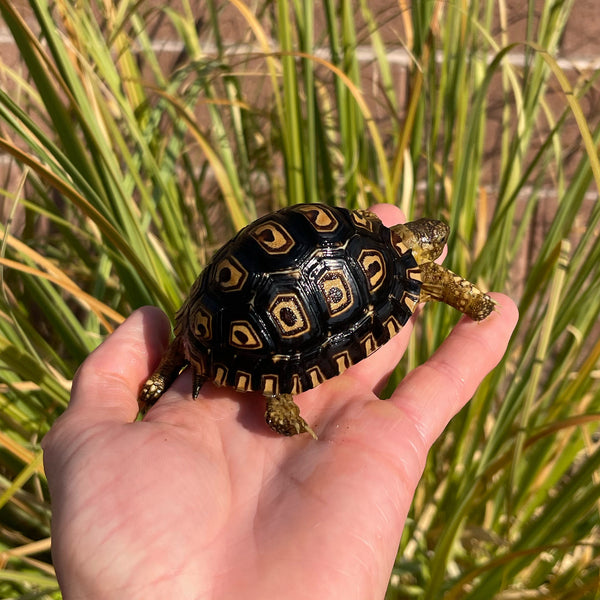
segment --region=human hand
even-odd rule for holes
[[[191,399],[191,377],[185,372],[142,420],[135,423],[138,391],[159,359],[168,339],[168,324],[163,314],[152,308],[139,309],[84,362],[74,381],[71,403],[44,440],[45,464],[53,502],[52,555],[65,599],[234,598],[383,598],[407,513],[431,445],[502,356],[517,319],[516,307],[508,297],[493,293],[499,309],[480,324],[463,317],[435,354],[427,362],[407,375],[389,400],[381,401],[377,396],[407,346],[411,323],[375,354],[324,384],[297,397],[302,413],[320,436],[279,437],[264,424],[264,400],[260,394],[240,394],[205,383],[196,402]],[[387,225],[398,221],[397,209],[385,205],[374,209]]]

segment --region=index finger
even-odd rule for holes
[[[498,364],[505,352],[510,338],[518,319],[518,309],[510,298],[502,294],[490,293],[499,308],[482,322],[475,322],[464,316],[429,360],[412,371],[405,377],[391,397],[391,401],[415,422],[425,445],[429,447],[441,433],[451,419],[470,399],[485,376]]]

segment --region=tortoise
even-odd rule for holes
[[[193,398],[197,397],[203,383],[208,380],[241,392],[260,391],[266,396],[266,422],[274,431],[287,436],[306,432],[317,436],[302,416],[292,397],[340,374],[381,347],[405,325],[419,303],[434,300],[449,304],[476,321],[484,320],[494,309],[495,302],[471,283],[435,262],[446,242],[450,228],[441,221],[425,218],[387,228],[374,213],[312,203],[291,206],[257,219],[219,249],[193,285],[189,295],[176,315],[173,339],[154,373],[143,386],[138,401],[142,415],[153,405],[188,364],[193,374]]]

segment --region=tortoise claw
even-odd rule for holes
[[[206,377],[199,374],[194,366],[192,364],[193,374],[193,383],[192,394],[194,401],[198,397],[200,390],[202,386],[206,380]]]

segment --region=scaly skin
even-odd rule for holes
[[[138,399],[139,412],[143,415],[154,405],[166,390],[175,380],[181,371],[188,363],[185,356],[183,348],[183,337],[178,334],[170,344],[156,369],[149,379],[145,382],[140,392]]]
[[[292,394],[281,394],[276,396],[268,397],[265,419],[268,425],[276,432],[283,435],[290,436],[308,432],[315,440],[319,438],[308,424],[300,415],[300,408],[294,403]]]
[[[437,263],[431,262],[421,265],[421,274],[423,283],[421,288],[420,301],[425,302],[433,300],[443,302],[465,314],[475,321],[481,321],[491,314],[495,307],[495,302],[473,284]]]

